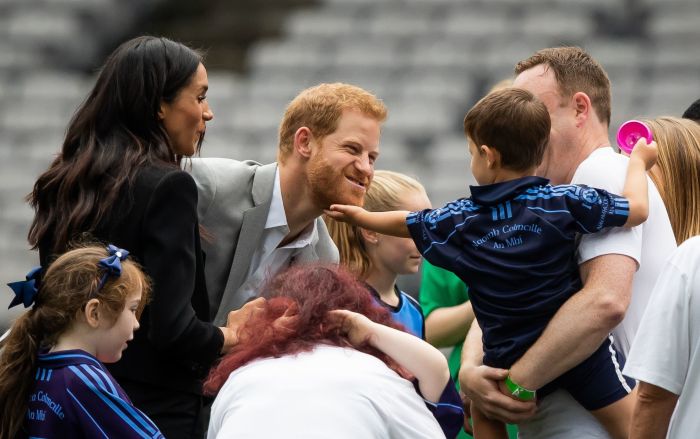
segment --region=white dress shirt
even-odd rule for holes
[[[318,240],[318,233],[315,220],[301,232],[298,237],[291,242],[281,247],[279,245],[288,234],[289,230],[282,198],[280,183],[279,169],[276,169],[274,185],[270,208],[260,243],[254,254],[245,280],[240,289],[248,298],[258,296],[263,292],[259,290],[265,282],[274,275],[290,266],[298,253]]]

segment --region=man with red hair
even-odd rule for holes
[[[207,256],[205,275],[214,322],[225,324],[228,312],[239,308],[254,296],[267,276],[296,263],[313,261],[338,262],[338,252],[319,216],[333,203],[362,205],[365,193],[373,177],[374,163],[379,154],[380,127],[388,114],[384,104],[372,94],[356,86],[340,83],[318,85],[302,91],[287,107],[280,126],[277,162],[265,165],[249,161],[242,162],[228,159],[192,159],[192,173],[199,190],[199,219],[210,238],[203,240],[203,248]]]

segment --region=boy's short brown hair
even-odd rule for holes
[[[497,150],[501,154],[501,166],[517,171],[524,171],[540,164],[548,141],[551,125],[549,114],[544,104],[531,93],[525,90],[516,88],[506,88],[491,93],[480,100],[466,115],[464,121],[464,133],[477,146],[486,145]]]

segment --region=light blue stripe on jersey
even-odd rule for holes
[[[431,242],[430,246],[427,247],[424,253],[424,254],[429,252],[435,244],[436,245],[442,245],[446,243],[457,231],[457,228],[463,225],[470,219],[479,216],[477,215],[471,215],[473,216],[466,217],[465,220],[461,223],[456,225],[454,229],[443,241],[439,242],[435,241]]]
[[[149,419],[141,412],[126,401],[121,398],[108,375],[100,368],[93,366],[85,365],[81,365],[95,380],[98,385],[107,393],[115,397],[116,401],[140,424],[151,434],[156,434],[156,429],[151,424]],[[108,389],[104,384],[106,382],[110,389]],[[100,375],[101,379],[99,379],[97,375]]]
[[[547,210],[543,208],[539,207],[532,207],[528,206],[527,208],[531,210],[538,210],[547,213],[563,213],[570,214],[570,211],[566,210]]]
[[[40,361],[44,361],[56,359],[71,358],[80,358],[88,360],[96,365],[101,366],[100,362],[94,358],[86,355],[78,354],[57,354],[55,355],[48,355],[40,357]]]
[[[522,194],[514,198],[514,200],[526,199],[527,200],[545,199],[558,198],[566,196],[570,197],[574,199],[579,199],[581,198],[569,192],[559,194],[555,193],[539,194],[530,195],[526,194]]]
[[[97,428],[104,436],[105,438],[109,439],[109,437],[100,426],[90,413],[68,388],[66,390],[67,392],[73,399],[88,417],[94,424]]]
[[[438,406],[447,407],[451,407],[456,409],[460,411],[464,411],[464,408],[460,406],[454,404],[446,403],[435,403],[431,401],[424,399],[423,399],[425,403],[433,407],[440,407]]]
[[[91,376],[94,380],[104,391],[118,398],[120,397],[111,382],[103,377],[98,376],[90,365],[85,364],[81,364],[80,367]],[[106,387],[109,386],[109,389]]]
[[[87,387],[95,393],[106,405],[137,433],[144,438],[150,438],[150,436],[141,429],[109,399],[105,397],[103,393],[99,391],[93,383],[75,366],[69,366],[70,370],[87,385]]]
[[[102,380],[109,384],[111,391],[104,387],[105,392],[114,396],[119,404],[138,422],[151,434],[156,434],[156,429],[151,424],[149,419],[139,410],[120,397],[116,389],[113,385],[112,381],[103,370],[92,366],[83,365],[83,367],[92,367],[91,375],[95,378],[96,382],[100,383],[94,374],[96,373],[102,377]]]

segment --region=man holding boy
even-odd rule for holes
[[[241,162],[228,159],[193,159],[192,172],[199,190],[199,220],[207,236],[202,243],[207,256],[205,273],[211,308],[216,314],[211,316],[217,324],[225,323],[229,311],[239,308],[258,293],[260,287],[267,277],[295,263],[317,261],[338,262],[338,252],[320,216],[329,205],[336,202],[362,205],[365,193],[372,179],[378,152],[381,125],[388,113],[382,102],[369,92],[349,84],[335,83],[315,86],[303,91],[288,105],[280,126],[277,162],[263,165],[250,161]]]
[[[626,355],[652,288],[665,259],[675,247],[675,241],[665,208],[655,187],[649,182],[649,217],[646,223],[632,229],[616,229],[582,238],[578,259],[584,287],[560,308],[538,340],[508,371],[481,365],[482,351],[478,326],[474,325],[465,343],[460,378],[461,387],[476,407],[489,417],[520,424],[520,437],[555,438],[579,438],[608,437],[606,433],[593,417],[572,399],[568,393],[560,390],[540,401],[536,416],[534,403],[517,401],[499,391],[498,384],[510,374],[511,380],[526,389],[538,389],[578,364],[598,348],[612,330],[616,346]],[[553,184],[577,183],[605,189],[613,193],[621,193],[627,165],[626,159],[614,153],[607,138],[610,119],[610,85],[607,75],[600,65],[581,49],[570,47],[542,49],[517,65],[514,86],[528,90],[545,103],[551,118],[550,140],[538,174],[549,178]]]

